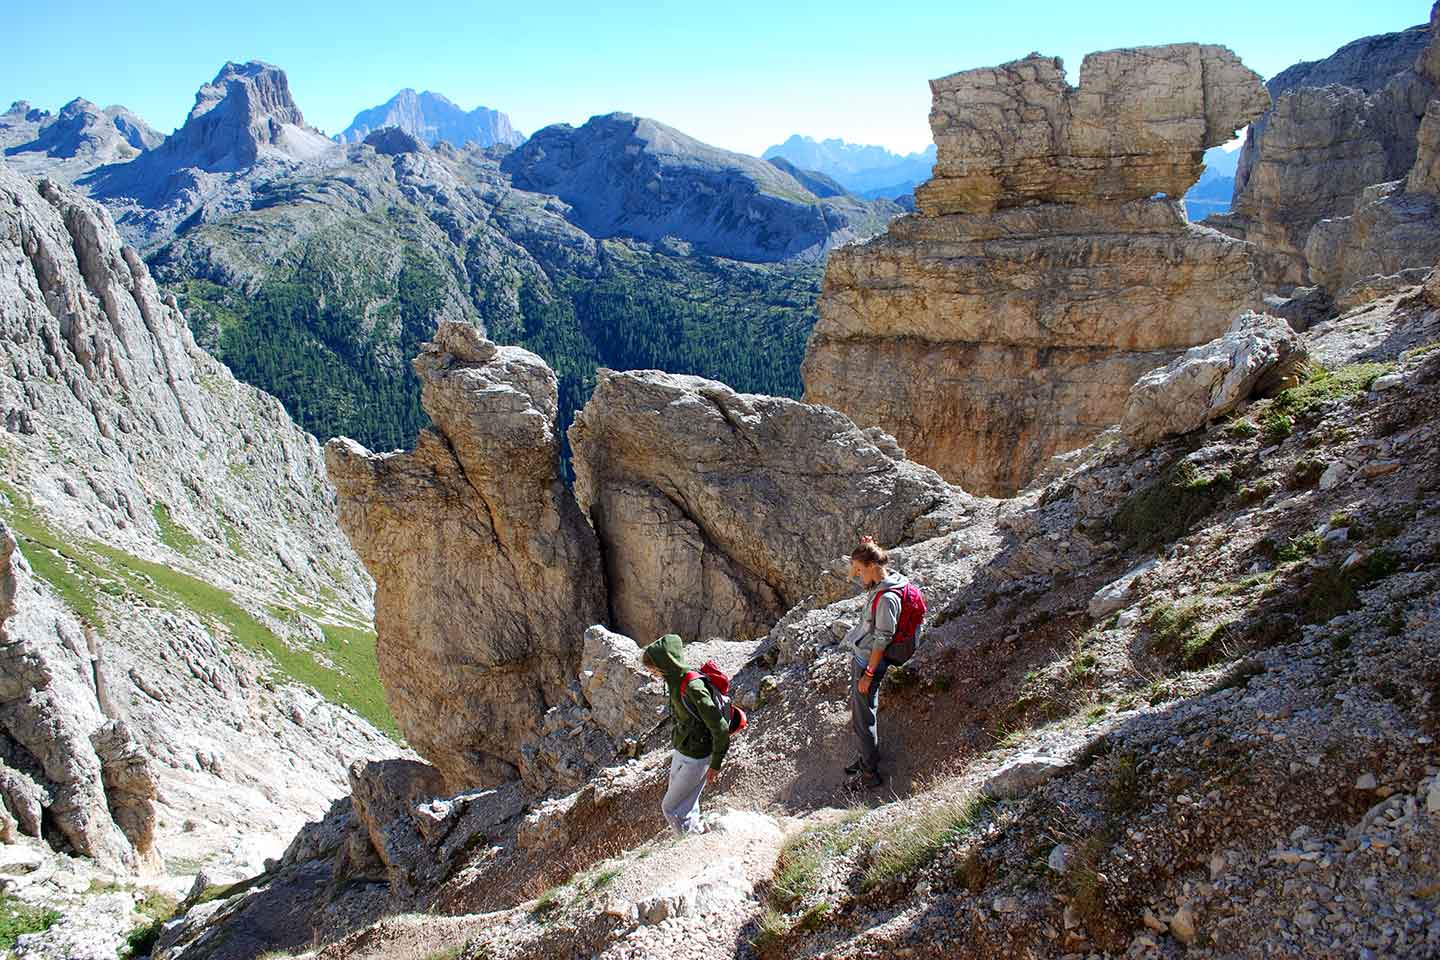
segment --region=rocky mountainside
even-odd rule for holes
[[[669,745],[634,642],[599,626],[503,647],[514,634],[465,628],[504,619],[527,630],[597,575],[587,539],[555,479],[554,377],[532,356],[483,342],[469,328],[448,326],[417,361],[437,423],[410,453],[376,457],[338,440],[326,452],[344,484],[344,508],[382,587],[415,622],[410,673],[394,681],[415,696],[413,724],[466,717],[456,698],[542,720],[527,756],[563,777],[504,781],[454,794],[449,760],[355,765],[351,796],[299,835],[281,862],[238,894],[195,908],[160,941],[160,960],[250,957],[273,951],[322,960],[392,957],[865,957],[1354,955],[1431,956],[1440,945],[1440,772],[1433,763],[1440,620],[1440,406],[1440,273],[1299,335],[1282,319],[1257,315],[1144,376],[1129,397],[1121,430],[1055,465],[1053,480],[1007,502],[971,498],[899,456],[891,440],[826,410],[653,372],[608,374],[574,427],[578,505],[591,514],[612,606],[629,568],[649,583],[655,509],[617,510],[627,499],[664,506],[659,544],[689,536],[713,569],[733,570],[797,560],[796,602],[758,643],[730,633],[687,652],[728,662],[751,720],[706,803],[710,833],[675,841],[658,816]],[[859,532],[886,515],[910,526],[880,533],[930,601],[929,639],[914,662],[889,676],[881,702],[888,789],[867,794],[846,786],[848,655],[839,647],[862,602],[823,582]],[[514,555],[518,571],[552,550],[573,576],[480,594],[426,588],[400,543],[461,534],[449,511],[469,506],[485,523],[433,553],[455,568]],[[680,618],[712,609],[717,596],[685,573],[663,596]],[[537,697],[527,678],[552,668],[561,691]],[[524,482],[493,487],[496,464],[514,461]],[[477,646],[457,651],[441,635],[471,637]],[[905,521],[917,488],[922,522]]]
[[[349,126],[334,138],[342,143],[361,143],[374,131],[389,127],[399,128],[433,146],[443,141],[459,148],[471,143],[481,147],[500,145],[519,146],[526,138],[512,127],[509,117],[504,113],[481,106],[467,112],[442,95],[428,91],[419,93],[406,87],[384,104],[359,112]]]
[[[896,154],[880,146],[847,143],[842,139],[830,138],[820,141],[798,135],[793,135],[784,142],[767,148],[761,156],[766,159],[782,159],[801,169],[813,171],[831,177],[857,196],[894,198],[913,191],[915,187],[929,178],[935,159],[935,148],[933,144],[922,151],[905,155]]]
[[[102,109],[81,97],[64,105],[56,115],[34,109],[24,101],[17,102],[0,117],[0,146],[9,164],[24,172],[42,173],[70,182],[104,164],[123,162],[159,145],[165,137],[123,106],[113,106]]]
[[[887,218],[887,212],[846,196],[817,197],[786,171],[762,160],[712,147],[656,121],[619,113],[592,118],[578,129],[564,124],[544,128],[500,164],[519,189],[556,196],[571,206],[570,219],[595,238],[623,235],[650,242],[674,238],[707,255],[759,262],[784,260],[804,255],[817,258],[833,246],[874,233]]]
[[[1295,64],[1266,83],[1275,105],[1252,126],[1241,155],[1230,216],[1218,219],[1215,225],[1254,244],[1266,289],[1288,289],[1308,282],[1305,250],[1310,230],[1321,220],[1348,216],[1357,209],[1362,191],[1381,183],[1403,180],[1416,160],[1417,138],[1426,106],[1435,93],[1440,72],[1428,64],[1435,31],[1433,12],[1430,24],[1351,42],[1324,60]],[[1434,256],[1413,265],[1428,267]]]
[[[401,755],[374,666],[369,581],[335,523],[335,505],[315,439],[294,426],[278,402],[242,383],[196,346],[174,299],[160,293],[135,249],[123,245],[105,209],[49,181],[30,181],[0,162],[0,458],[0,736],[0,829],[10,895],[59,906],[63,916],[24,956],[111,957],[130,928],[149,921],[136,913],[135,881],[182,893],[201,872],[212,882],[236,882],[261,869],[296,828],[342,792],[351,760]],[[109,891],[104,902],[84,899],[95,884]]]
[[[1078,89],[1067,84],[1060,61],[1036,55],[995,68],[968,71],[935,81],[931,122],[939,149],[934,178],[917,189],[918,214],[895,220],[884,237],[833,252],[803,369],[808,401],[827,404],[893,434],[908,454],[975,493],[1010,494],[1025,486],[1053,454],[1081,446],[1118,419],[1134,380],[1186,347],[1209,340],[1260,298],[1246,245],[1187,221],[1177,199],[1200,177],[1204,150],[1225,142],[1269,104],[1258,77],[1225,48],[1185,44],[1090,54],[1082,64]]]

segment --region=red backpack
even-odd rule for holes
[[[701,665],[698,672],[693,671],[684,673],[681,683],[681,701],[688,713],[698,721],[703,722],[696,709],[684,696],[683,692],[694,679],[702,680],[721,714],[726,721],[732,734],[743,731],[749,723],[745,712],[734,703],[729,694],[731,680],[712,659]]]
[[[871,622],[873,626],[880,598],[886,593],[897,593],[901,602],[901,609],[893,639],[886,649],[884,658],[889,662],[897,665],[906,663],[915,653],[927,607],[921,590],[912,583],[907,583],[902,587],[878,591],[872,601]]]

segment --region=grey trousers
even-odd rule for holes
[[[696,758],[687,757],[673,750],[667,790],[662,801],[662,811],[667,822],[676,835],[698,832],[701,826],[700,815],[700,797],[706,782],[706,778],[710,763],[710,757]]]
[[[859,743],[861,764],[867,774],[878,774],[880,761],[878,742],[878,702],[880,686],[889,665],[883,659],[871,681],[868,694],[862,695],[858,687],[860,679],[865,676],[865,665],[851,657],[850,704],[853,730]]]

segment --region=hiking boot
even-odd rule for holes
[[[857,758],[843,770],[847,776],[854,777],[861,773],[864,769],[864,765],[863,760]]]
[[[872,772],[866,771],[860,779],[861,786],[872,789],[880,787],[884,784],[884,778],[877,772]]]

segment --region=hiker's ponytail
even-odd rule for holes
[[[863,564],[884,567],[888,562],[888,552],[876,542],[873,536],[862,536],[859,546],[850,555],[852,560],[857,561]]]

